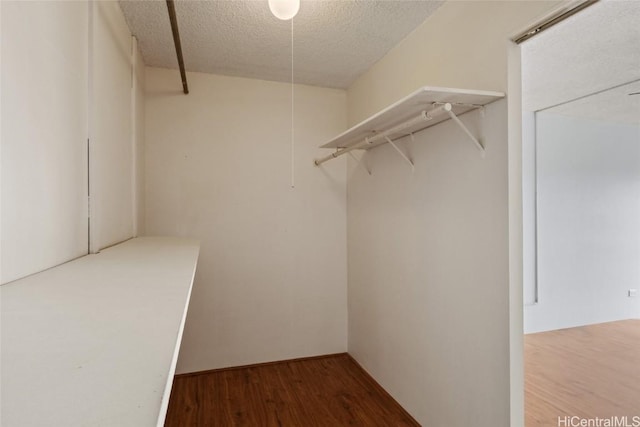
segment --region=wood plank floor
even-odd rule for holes
[[[346,426],[419,426],[348,354],[330,356],[265,364],[175,377],[165,427],[208,426],[325,426],[329,427]]]
[[[549,426],[558,427],[558,417],[573,416],[584,418],[609,418],[615,416],[627,416],[629,424],[634,420],[630,417],[640,416],[640,320],[627,320],[526,335],[525,340],[525,391],[526,427]]]

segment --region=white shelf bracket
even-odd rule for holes
[[[459,126],[472,141],[476,147],[481,153],[483,158],[485,155],[485,150],[483,146],[480,141],[476,138],[466,126],[449,107],[446,111],[454,122]]]
[[[364,157],[366,156],[366,151],[359,160],[352,152],[348,152],[349,156],[353,158],[356,162],[359,167],[361,163],[362,165],[365,169],[369,175],[372,175],[372,172],[368,166],[366,161],[364,161]]]
[[[359,166],[360,163],[360,159],[359,159],[351,152],[348,153],[350,157],[354,159]]]
[[[405,161],[411,165],[412,171],[413,172],[415,172],[415,168],[414,164],[411,159],[409,159],[401,149],[387,136],[385,136],[386,141],[400,154]]]

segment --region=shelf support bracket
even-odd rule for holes
[[[359,166],[360,162],[360,159],[359,159],[351,152],[348,153],[350,157],[354,159],[354,160]]]
[[[449,115],[454,122],[459,126],[472,141],[476,147],[481,153],[482,157],[486,156],[485,155],[485,150],[483,146],[480,141],[476,138],[466,126],[449,107],[449,108],[445,110]]]
[[[362,155],[360,159],[354,154],[352,152],[348,152],[349,156],[353,158],[356,162],[359,167],[362,163],[362,165],[369,175],[372,175],[372,172],[368,166],[367,163],[364,158],[366,156],[366,152]]]
[[[411,159],[409,159],[401,149],[387,136],[385,136],[386,141],[396,150],[405,161],[411,165],[412,171],[413,172],[415,172],[415,168],[414,164]]]

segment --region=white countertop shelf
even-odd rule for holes
[[[438,104],[451,103],[453,112],[458,116],[465,113],[478,106],[483,106],[504,97],[504,93],[499,92],[459,89],[425,86],[377,113],[325,143],[321,148],[347,148],[363,142],[366,138],[382,133],[403,123],[434,107],[434,103]],[[440,114],[425,122],[421,120],[412,126],[406,127],[395,134],[387,134],[392,139],[407,135],[437,124],[451,117],[446,114]],[[361,148],[368,149],[386,142],[382,140],[377,143],[369,144]]]
[[[199,252],[199,243],[188,239],[143,237],[130,240],[93,255],[89,255],[59,266],[0,287],[1,348],[0,353],[0,424],[4,427],[57,426],[133,426],[138,427],[163,425]]]

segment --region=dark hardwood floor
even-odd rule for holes
[[[325,426],[329,427],[350,426],[419,426],[396,401],[391,398],[347,353],[329,356],[289,361],[175,376],[165,427],[246,426],[257,427],[268,426]]]

